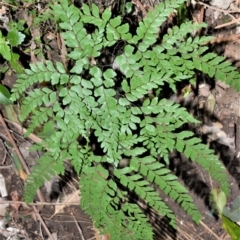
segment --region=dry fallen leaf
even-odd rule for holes
[[[58,239],[57,233],[53,233],[51,234],[53,239],[56,240]],[[50,240],[50,238],[47,239]]]
[[[6,188],[5,179],[3,175],[1,173],[0,175],[0,193],[2,197],[4,197],[8,196],[8,194]]]
[[[1,202],[5,202],[3,201],[6,200],[7,194],[8,196],[6,188],[5,179],[1,173],[0,176],[0,195],[3,197],[0,197],[0,211],[0,216],[4,217],[7,210],[6,208],[10,205],[8,203],[1,203]]]
[[[110,240],[110,234],[100,234],[100,231],[94,226],[93,225],[93,229],[95,233],[95,236],[96,240]]]
[[[19,201],[20,200],[18,192],[16,190],[10,193],[10,195],[12,200],[15,201]],[[10,205],[17,213],[21,204],[19,203],[10,203]]]
[[[61,202],[64,204],[60,205],[56,205],[55,207],[55,211],[54,214],[49,218],[51,218],[58,213],[59,213],[67,206],[65,205],[70,205],[72,203],[80,202],[80,191],[78,190],[72,193],[65,196],[63,201]]]
[[[9,205],[9,203],[1,203],[4,202],[6,200],[4,196],[3,199],[1,196],[0,198],[0,218],[1,216],[4,217],[5,216],[7,209]]]
[[[4,6],[3,5],[0,9],[0,15],[5,15],[7,11],[7,8]]]
[[[22,168],[19,172],[19,177],[25,181],[26,180],[28,176],[24,170]]]
[[[54,33],[50,32],[48,32],[46,36],[47,39],[51,41],[52,40],[56,38],[56,35]]]

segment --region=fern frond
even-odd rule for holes
[[[37,165],[34,166],[31,172],[31,175],[28,176],[25,187],[25,191],[24,198],[27,203],[30,203],[33,199],[36,193],[37,189],[43,185],[45,181],[49,181],[52,176],[55,176],[59,174],[64,174],[64,169],[65,171],[63,160],[65,159],[58,159],[58,161],[57,161],[49,155],[44,155],[37,160]]]
[[[104,233],[108,233],[116,239],[116,240],[125,238],[126,239],[131,239],[133,236],[133,239],[148,239],[148,237],[152,237],[152,230],[149,224],[147,224],[147,220],[146,216],[139,211],[139,208],[134,204],[124,203],[120,209],[119,208],[120,201],[123,201],[124,194],[121,191],[117,190],[117,184],[111,180],[107,182],[108,172],[99,165],[96,167],[84,168],[80,182],[81,186],[81,193],[82,197],[81,204],[82,208],[94,219],[95,223],[98,228],[103,230]],[[133,235],[133,229],[137,236]],[[104,214],[101,213],[104,211]]]
[[[105,9],[101,16],[100,18],[100,16],[98,7],[94,4],[91,5],[91,11],[89,6],[85,4],[83,4],[82,10],[83,12],[82,21],[86,23],[90,23],[96,26],[101,27],[105,26],[107,21],[111,18],[112,13],[109,9]]]
[[[28,125],[27,133],[26,131],[25,136],[27,136],[31,133],[38,127],[42,125],[48,121],[50,117],[53,117],[53,112],[51,108],[40,107],[39,109],[35,111],[33,117],[32,115],[32,120],[29,126]],[[27,108],[23,108],[22,111]],[[26,111],[27,113],[27,110]]]
[[[125,202],[126,203],[123,203],[121,207],[125,214],[129,216],[123,223],[123,226],[128,229],[128,230],[131,234],[131,231],[134,230],[134,236],[132,233],[132,237],[129,236],[130,234],[127,235],[131,238],[136,239],[143,239],[141,240],[148,239],[152,239],[153,237],[153,233],[151,227],[151,225],[149,224],[145,214],[142,211],[137,204]]]
[[[201,57],[197,57],[193,55],[192,57],[195,68],[207,74],[211,77],[215,76],[216,78],[217,79],[223,81],[227,84],[232,86],[233,87],[238,91],[240,91],[239,76],[239,72],[238,72],[236,67],[232,66],[231,62],[227,62],[225,57],[218,56],[217,54],[213,53],[209,53]]]
[[[173,49],[175,45],[176,46],[179,46],[180,43],[183,43],[185,47],[183,49],[182,47],[184,46],[179,47],[180,49],[184,51],[188,51],[192,52],[194,48],[195,47],[190,45],[192,39],[190,38],[189,37],[187,41],[185,41],[186,36],[193,31],[196,31],[202,28],[206,28],[207,26],[207,24],[206,23],[202,23],[198,24],[190,22],[185,22],[180,25],[180,27],[176,26],[175,26],[171,29],[169,29],[168,34],[165,34],[162,40],[161,46],[167,50]],[[209,37],[209,41],[210,40],[214,37]],[[199,42],[198,40],[198,44],[200,44]]]
[[[89,6],[83,3],[82,11],[72,5],[66,7],[65,1],[59,1],[59,3],[52,6],[53,11],[57,11],[61,12],[67,16],[67,18],[59,19],[61,21],[59,25],[64,32],[61,34],[65,42],[68,47],[74,48],[74,50],[69,53],[69,57],[75,60],[82,58],[86,61],[79,61],[75,67],[71,71],[80,73],[83,67],[90,66],[89,57],[98,57],[103,46],[109,46],[113,45],[116,41],[107,41],[104,37],[104,30],[107,23],[111,16],[111,11],[107,8],[100,16],[98,7],[93,3],[92,6],[91,11]],[[88,34],[86,29],[83,24],[86,23],[90,23],[98,27],[91,35]],[[108,31],[107,35],[109,39],[110,26],[108,25],[107,29]],[[124,32],[128,32],[128,28]],[[78,69],[76,72],[76,67]]]
[[[156,97],[151,100],[147,99],[143,102],[143,104],[141,108],[142,112],[147,115],[154,114],[159,114],[150,122],[156,122],[160,124],[163,124],[168,125],[171,123],[175,123],[180,126],[187,122],[192,123],[200,123],[199,121],[195,119],[192,115],[187,112],[186,108],[182,107],[178,104],[175,104],[173,101],[169,100],[163,99],[159,101]]]
[[[130,165],[131,169],[136,172],[140,172],[144,176],[151,182],[154,183],[162,190],[173,199],[182,205],[183,209],[189,214],[196,223],[199,223],[201,216],[194,203],[193,204],[193,199],[189,196],[188,191],[177,181],[177,177],[175,175],[171,174],[169,169],[165,168],[165,166],[152,157],[149,157],[142,158],[136,158],[136,157],[131,160]],[[166,214],[163,210],[163,215],[160,209],[161,216]],[[172,213],[166,215],[169,217],[172,217]],[[170,222],[170,224],[175,224],[175,222]]]
[[[219,78],[239,90],[239,73],[224,58],[211,53],[206,53],[208,47],[204,45],[211,37],[192,38],[187,35],[191,32],[205,26],[205,24],[198,25],[188,22],[170,29],[159,44],[155,46],[158,36],[159,28],[173,10],[185,2],[183,0],[171,1],[167,0],[154,7],[140,23],[135,35],[131,34],[129,24],[123,23],[120,16],[113,17],[109,8],[102,11],[95,5],[88,6],[84,3],[80,10],[67,0],[60,0],[51,4],[47,16],[51,14],[58,25],[67,48],[70,69],[66,69],[62,63],[48,61],[31,64],[24,74],[19,75],[12,92],[11,100],[14,101],[22,97],[21,120],[31,117],[28,133],[32,132],[38,126],[45,126],[49,120],[54,124],[54,132],[36,148],[46,149],[47,153],[38,161],[27,181],[25,189],[25,199],[29,202],[33,200],[34,192],[52,175],[64,172],[63,161],[68,158],[81,178],[80,182],[82,194],[81,205],[93,220],[95,225],[103,232],[109,233],[113,239],[129,239],[138,240],[153,239],[153,232],[146,216],[138,205],[140,202],[133,203],[129,193],[134,192],[148,207],[152,208],[160,214],[169,218],[171,226],[176,227],[175,217],[172,211],[160,197],[153,185],[175,200],[192,218],[195,222],[199,222],[200,215],[186,189],[177,181],[177,177],[166,168],[169,163],[169,152],[176,150],[205,168],[212,178],[218,181],[226,195],[229,191],[229,184],[223,166],[211,150],[189,131],[181,131],[181,127],[189,123],[200,123],[187,110],[174,102],[161,98],[162,87],[167,83],[170,88],[176,91],[177,82],[186,81],[195,82],[195,70],[199,70],[211,76]],[[113,66],[102,66],[102,57],[106,48],[122,52],[114,61]],[[29,86],[47,81],[52,87],[33,90]],[[126,166],[122,166],[122,162],[126,157],[128,161]],[[159,157],[164,163],[158,162]],[[123,45],[123,49],[117,49]]]
[[[180,153],[184,153],[185,156],[193,161],[195,161],[205,169],[207,170],[211,177],[217,181],[220,185],[221,188],[225,193],[227,196],[229,193],[229,187],[230,187],[228,179],[226,173],[226,171],[223,165],[217,158],[218,157],[214,155],[214,151],[207,148],[206,149],[206,145],[201,143],[201,139],[194,137],[192,137],[193,133],[188,131],[184,131],[177,134],[175,134],[176,138],[176,148]]]
[[[140,122],[141,130],[140,134],[146,138],[143,143],[146,148],[150,150],[151,155],[155,156],[159,154],[165,160],[166,164],[169,164],[169,158],[168,160],[169,151],[173,151],[175,148],[175,137],[172,132],[179,128],[184,124],[188,122],[195,123],[200,123],[195,119],[182,107],[178,104],[174,104],[174,102],[164,99],[160,101],[155,97],[152,101],[148,100],[144,101],[143,105],[141,108],[143,112],[147,116]],[[153,113],[153,114],[158,114],[154,117],[148,116]]]
[[[48,88],[43,88],[40,90],[41,89],[36,89],[28,94],[30,95],[24,99],[23,103],[23,107],[20,112],[20,121],[24,121],[27,117],[32,111],[36,110],[36,108],[41,106],[44,103],[45,106],[49,106],[50,107],[56,100],[56,93],[51,90]]]
[[[178,8],[185,1],[181,0],[176,0],[178,1],[166,1],[156,6],[153,10],[148,12],[147,16],[143,19],[143,21],[139,23],[139,26],[136,31],[137,35],[132,38],[132,39],[127,42],[131,43],[136,44],[141,40],[141,41],[138,46],[138,49],[142,52],[144,52],[151,46],[156,42],[158,35],[159,28],[169,15],[171,13],[174,11],[174,8]]]
[[[12,90],[11,100],[14,101],[19,98],[21,94],[25,92],[29,87],[30,86],[35,84],[36,83],[40,83],[44,81],[46,82],[51,81],[51,84],[54,85],[59,84],[57,83],[63,84],[67,83],[69,77],[66,73],[66,72],[62,63],[57,62],[56,65],[56,69],[54,66],[52,62],[50,61],[46,61],[46,63],[39,62],[36,64],[30,64],[30,69],[25,69],[25,74],[20,74],[17,79],[15,87]]]
[[[137,194],[141,199],[143,199],[162,216],[168,216],[170,220],[170,224],[174,227],[176,227],[176,221],[173,213],[156,192],[154,188],[150,186],[150,184],[148,181],[144,180],[142,175],[137,174],[131,175],[133,176],[128,176],[128,174],[131,174],[132,170],[134,170],[138,173],[138,169],[136,169],[136,164],[132,163],[131,168],[128,167],[120,170],[116,169],[114,171],[114,175],[119,179],[121,184]]]
[[[124,131],[123,132],[124,128],[121,128],[121,135],[120,133],[119,140],[119,144],[124,150],[128,150],[132,149],[133,146],[137,144],[143,142],[141,141],[145,140],[145,137],[137,136],[136,134],[134,135],[130,134],[128,135],[124,134]]]

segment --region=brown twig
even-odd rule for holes
[[[212,9],[216,11],[225,13],[225,14],[229,15],[233,18],[234,17],[230,14],[233,13],[240,13],[240,10],[232,10],[234,11],[228,10],[220,9],[216,7],[208,5],[208,4],[202,2],[198,2],[198,4],[208,8]],[[234,19],[230,22],[219,25],[214,28],[217,29],[231,25],[235,23],[240,22],[240,18],[235,19],[237,18]]]
[[[144,18],[147,14],[147,12],[140,1],[138,0],[133,0],[133,1],[136,5],[136,6],[140,8],[144,16]]]
[[[26,164],[24,159],[21,153],[12,136],[5,122],[5,121],[2,116],[1,111],[0,113],[0,122],[2,125],[9,139],[9,140],[14,148],[18,157],[20,160],[24,168],[25,171],[29,176],[30,172],[30,171],[27,165]],[[44,198],[41,192],[40,191],[39,189],[37,192],[37,195],[39,199],[41,202],[45,202]],[[17,125],[19,125],[15,123],[15,127]]]
[[[0,115],[0,122],[2,125],[9,139],[9,140],[14,148],[24,168],[27,174],[31,174],[30,173],[29,169],[24,160],[21,153],[16,144],[6,124],[3,118],[1,112]]]
[[[2,114],[0,111],[0,122],[2,125],[9,139],[9,140],[14,148],[25,170],[27,174],[30,174],[30,171],[26,163],[25,162],[23,157],[11,134],[2,116]],[[41,222],[45,230],[49,236],[50,239],[53,240],[55,240],[54,239],[48,228],[44,222],[36,207],[37,206],[33,206],[33,209],[40,222]],[[37,195],[40,201],[45,202],[44,198],[42,195],[42,194],[39,189],[37,192]]]
[[[20,8],[24,8],[20,6],[15,6],[4,2],[0,2],[1,5],[4,5],[9,6],[13,8],[17,8],[15,9]]]
[[[4,164],[6,160],[7,156],[7,150],[5,145],[4,144],[3,140],[1,138],[0,140],[1,144],[4,150],[4,157],[3,155],[2,160],[0,164]],[[1,133],[0,136],[2,137]]]
[[[6,166],[0,166],[0,169],[8,169],[13,167],[13,165],[10,165]]]
[[[86,240],[85,239],[84,237],[81,229],[73,213],[71,211],[71,214],[73,218],[77,228],[82,239],[82,240]]]
[[[213,44],[217,43],[228,42],[233,41],[240,40],[240,33],[236,34],[233,34],[229,36],[225,37],[217,37],[213,39],[206,43],[204,44]]]
[[[208,4],[198,1],[197,3],[200,5],[202,5],[206,7],[217,11],[222,12],[226,14],[233,13],[240,13],[240,10],[232,10],[234,11],[228,10],[220,9],[216,7],[208,5]]]
[[[27,205],[32,206],[41,206],[46,205],[50,206],[55,205],[79,205],[79,202],[75,202],[63,203],[60,202],[56,203],[42,202],[36,202],[34,203],[30,203]],[[13,201],[5,200],[1,200],[0,202],[0,206],[2,204],[10,203],[8,204],[16,204],[14,203],[21,204],[27,204],[23,201]]]
[[[240,22],[240,17],[236,19],[235,19],[230,22],[216,26],[215,29],[217,29],[231,25],[235,23],[236,23]]]
[[[59,48],[61,53],[60,55],[62,62],[66,69],[67,69],[66,56],[68,55],[67,50],[64,39],[63,38],[60,33],[59,35],[58,33],[57,37]]]
[[[9,120],[7,119],[5,119],[3,120],[13,125],[19,132],[20,133],[24,134],[28,131],[27,130],[17,123]],[[29,133],[28,139],[29,139],[35,143],[41,143],[42,141],[43,140],[34,134],[32,132],[30,135]]]
[[[13,138],[4,120],[2,116],[2,114],[0,111],[0,122],[2,125],[9,139],[9,140],[14,148],[19,159],[20,159],[21,163],[24,168],[25,171],[29,176],[30,172],[30,171],[27,165],[28,164],[26,164],[21,152],[20,151]],[[44,198],[39,190],[38,190],[37,194],[40,201],[44,202],[45,201]]]
[[[45,231],[46,231],[48,235],[51,240],[55,240],[48,228],[43,220],[36,207],[37,206],[33,206],[33,209],[38,219],[41,223],[42,224]]]
[[[200,222],[200,223],[203,227],[209,231],[209,233],[210,233],[218,240],[222,240],[222,238],[218,237],[208,226],[201,221]]]

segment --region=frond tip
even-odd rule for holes
[[[38,188],[42,186],[43,185],[45,181],[49,181],[52,176],[55,176],[59,174],[64,174],[65,169],[64,166],[63,161],[57,161],[57,162],[51,157],[46,155],[44,156],[43,156],[37,160],[37,165],[34,166],[31,173],[28,177],[26,182],[25,189],[24,200],[28,203],[32,202]]]

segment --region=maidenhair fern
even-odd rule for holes
[[[205,26],[205,24],[195,24],[188,22],[170,29],[161,42],[157,43],[159,28],[169,15],[182,4],[185,0],[165,1],[154,8],[138,25],[135,36],[131,34],[127,23],[123,24],[120,16],[114,18],[109,8],[101,12],[96,5],[84,5],[80,10],[66,0],[58,0],[56,4],[51,4],[51,12],[61,30],[61,34],[68,49],[69,69],[59,62],[46,61],[30,65],[30,69],[26,69],[24,74],[19,75],[11,96],[12,102],[22,98],[21,121],[26,120],[30,114],[31,118],[28,133],[33,132],[36,127],[43,126],[51,120],[55,125],[55,131],[49,138],[43,141],[40,147],[48,152],[38,160],[26,182],[24,199],[29,203],[33,200],[36,191],[50,176],[64,173],[64,160],[69,159],[80,177],[81,199],[81,206],[91,217],[99,229],[110,234],[112,239],[153,239],[152,229],[145,214],[141,210],[136,202],[132,201],[130,194],[134,193],[150,207],[161,215],[169,218],[171,226],[176,227],[176,221],[173,212],[156,191],[156,186],[181,205],[197,224],[200,220],[201,216],[184,186],[179,183],[177,177],[168,170],[169,152],[176,150],[205,168],[212,178],[218,181],[219,185],[227,195],[229,191],[229,183],[223,166],[213,152],[189,131],[180,131],[182,124],[199,123],[186,109],[170,100],[160,99],[154,92],[162,93],[162,86],[166,83],[175,91],[177,82],[185,80],[194,81],[196,69],[227,83],[239,90],[239,73],[224,58],[212,53],[206,53],[208,48],[203,45],[211,38],[207,37],[190,38],[188,34]],[[121,78],[112,66],[103,68],[99,62],[104,49],[117,45],[120,41],[125,44],[122,52],[114,61],[122,73]],[[44,81],[49,83],[49,87],[31,90],[30,86]],[[127,166],[119,167],[123,157],[130,161]],[[92,137],[97,139],[92,147]]]

